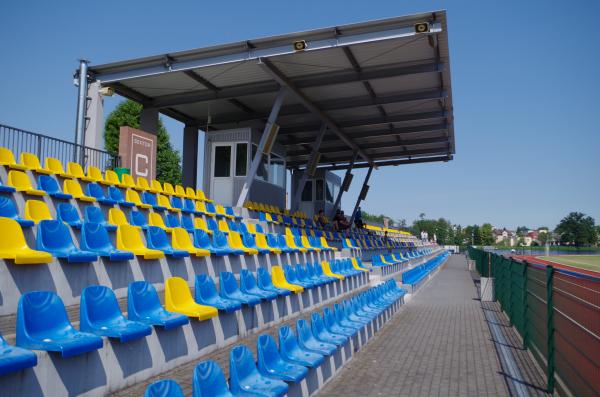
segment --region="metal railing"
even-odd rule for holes
[[[600,278],[543,264],[532,263],[469,247],[469,257],[475,261],[477,271],[481,276],[495,278],[495,295],[503,310],[523,339],[523,347],[529,349],[536,360],[546,373],[548,392],[552,393],[556,386],[561,394],[581,396],[600,396]]]
[[[112,169],[120,165],[120,160],[118,156],[114,156],[110,153],[106,151],[84,146],[77,145],[71,142],[5,125],[0,124],[0,146],[10,149],[14,154],[18,162],[21,152],[27,152],[35,154],[39,157],[43,165],[46,157],[51,157],[59,159],[65,165],[71,161],[80,163],[85,170],[89,165],[99,167],[103,172],[107,169]]]

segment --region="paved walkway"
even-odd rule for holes
[[[319,396],[455,396],[500,396],[509,395],[509,390],[480,301],[477,290],[463,256],[454,255],[433,279],[419,291],[364,349],[355,356],[345,369],[320,392]]]

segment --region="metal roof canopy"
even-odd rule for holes
[[[215,130],[264,125],[280,86],[285,85],[289,90],[277,119],[280,126],[277,142],[286,148],[288,168],[305,167],[322,124],[328,127],[320,148],[319,168],[343,169],[352,161],[355,151],[359,156],[353,168],[451,160],[455,151],[447,27],[445,10],[427,13],[327,28],[155,56],[89,67],[89,74],[104,86],[112,87],[117,93],[187,124]],[[416,33],[415,23],[429,22],[430,32]],[[301,40],[306,42],[306,50],[295,51],[292,43]]]

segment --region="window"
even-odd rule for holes
[[[231,146],[215,146],[214,171],[214,177],[230,177],[231,165]]]
[[[260,180],[267,182],[268,182],[268,156],[262,155],[261,157],[261,161],[257,169],[256,176],[255,174],[255,179]],[[252,158],[253,160],[255,156],[257,151],[257,147],[256,145],[252,145]]]
[[[308,202],[312,201],[312,184],[313,186],[312,180],[307,180],[305,184],[304,189],[301,196],[301,201]]]
[[[247,161],[248,163],[247,154],[247,143],[238,143],[236,146],[236,157],[235,172],[235,176],[246,176],[247,170]]]
[[[324,181],[323,179],[320,179],[316,180],[316,191],[315,200],[317,201],[321,201],[323,200],[324,192]]]
[[[284,160],[280,157],[274,154],[270,154],[269,175],[269,182],[280,187],[285,188],[285,179],[286,177],[285,172],[286,172]]]
[[[332,182],[328,181],[326,183],[326,195],[325,200],[328,202],[333,203],[335,195],[334,194],[334,185]]]

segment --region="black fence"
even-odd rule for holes
[[[65,165],[70,161],[80,163],[84,169],[89,165],[98,167],[103,171],[107,169],[112,169],[120,165],[120,160],[118,156],[114,156],[106,151],[84,146],[77,145],[71,142],[1,124],[0,125],[0,146],[10,149],[14,154],[18,163],[21,152],[27,152],[35,154],[39,157],[43,165],[46,157],[51,157],[59,159]]]

